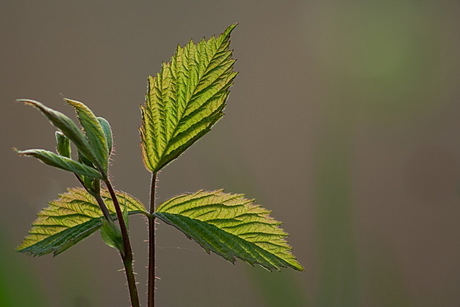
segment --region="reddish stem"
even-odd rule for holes
[[[149,230],[149,257],[148,280],[148,307],[154,307],[155,289],[155,282],[156,278],[155,273],[155,215],[154,217],[156,198],[156,189],[157,173],[152,173],[151,183],[150,200]]]

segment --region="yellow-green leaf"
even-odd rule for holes
[[[73,188],[60,195],[58,199],[49,203],[49,206],[44,209],[38,214],[38,218],[34,221],[28,235],[17,249],[20,252],[36,256],[52,253],[56,256],[77,243],[87,237],[100,228],[103,222],[103,214],[93,196],[81,188]],[[128,194],[120,191],[116,191],[117,198],[123,209],[126,207],[129,214],[144,213],[145,209],[141,202]],[[116,219],[115,209],[108,190],[101,190],[101,195],[114,219]]]
[[[223,116],[223,109],[236,73],[233,69],[234,59],[232,59],[232,52],[229,48],[230,40],[230,34],[236,25],[231,25],[220,36],[201,41],[196,44],[192,41],[183,47],[178,46],[175,54],[170,62],[163,64],[161,72],[154,77],[148,76],[148,89],[145,105],[141,107],[142,115],[141,138],[143,158],[145,167],[152,172],[156,172],[176,158],[190,146],[210,130],[213,125]]]
[[[251,264],[258,264],[269,270],[278,270],[284,267],[289,267],[299,271],[303,269],[291,252],[291,248],[286,241],[287,234],[279,227],[281,223],[269,216],[271,212],[257,205],[253,204],[253,200],[246,199],[242,194],[230,194],[219,191],[201,191],[191,194],[186,194],[175,197],[161,204],[154,213],[156,217],[180,230],[188,237],[200,244],[208,253],[211,251],[234,263],[235,258],[239,258]]]

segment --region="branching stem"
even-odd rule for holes
[[[149,256],[148,279],[148,307],[154,307],[155,287],[155,278],[156,280],[155,271],[155,218],[154,214],[156,205],[156,192],[157,172],[152,173],[151,182],[150,198],[149,231]]]
[[[105,203],[100,194],[94,196],[98,204],[102,211],[104,216],[107,221],[111,222],[113,221],[112,217],[109,212],[107,208]]]
[[[100,195],[101,194],[94,195],[96,194],[92,193],[91,192],[85,185],[82,179],[79,175],[75,174],[76,177],[83,187],[87,192],[94,196],[100,208],[103,213],[104,217],[107,221],[111,222],[113,221],[112,216],[111,216],[105,203]]]

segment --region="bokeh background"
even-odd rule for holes
[[[210,1],[15,1],[0,2],[1,185],[0,246],[0,306],[31,306],[64,307],[129,306],[122,265],[116,252],[105,246],[97,233],[58,257],[33,258],[13,251],[27,232],[38,211],[67,188],[78,184],[69,174],[17,156],[10,148],[54,148],[54,130],[36,110],[14,102],[16,98],[32,98],[70,115],[74,111],[62,101],[62,96],[81,100],[112,123],[117,148],[111,171],[115,186],[148,202],[149,176],[141,163],[138,131],[147,75],[159,72],[161,61],[168,61],[178,44],[221,33],[230,23],[240,23],[231,38],[238,74],[224,117],[210,133],[160,174],[159,201],[177,194],[202,188],[244,193],[272,211],[290,235],[289,240],[306,272],[285,271],[270,273],[238,261],[235,266],[214,255],[207,255],[200,247],[166,224],[158,224],[158,306],[320,307],[325,306],[460,306],[460,119],[460,1],[399,0],[395,1]],[[141,297],[146,291],[146,222],[140,217],[131,217],[131,228]]]

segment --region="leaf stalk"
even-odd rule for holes
[[[157,172],[153,172],[151,178],[150,201],[150,213],[148,218],[149,220],[149,256],[148,279],[148,307],[154,307],[155,289],[155,282],[156,278],[155,273],[156,266],[155,259],[155,218],[154,214],[156,205],[156,198],[157,176]]]
[[[136,283],[133,268],[133,255],[128,232],[120,206],[118,199],[111,183],[109,179],[104,178],[104,183],[105,183],[110,194],[116,211],[117,218],[119,222],[123,243],[123,250],[120,251],[121,258],[122,258],[125,270],[130,296],[132,307],[140,307],[140,305]]]
[[[96,200],[103,214],[105,219],[110,222],[114,221],[113,220],[104,201],[101,196],[100,193],[96,194],[91,192],[86,186],[84,182],[80,176],[76,174],[75,175],[76,177],[86,191],[92,195]]]

